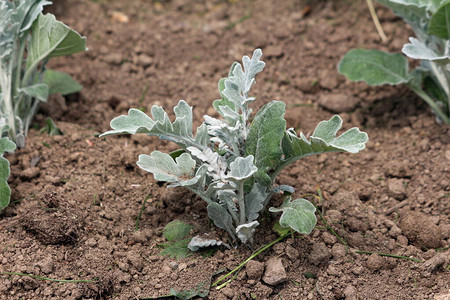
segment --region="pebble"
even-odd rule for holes
[[[153,62],[153,58],[145,54],[142,54],[137,57],[137,64],[145,68],[146,67],[150,66]]]
[[[317,265],[326,262],[330,259],[331,255],[331,253],[327,246],[326,247],[325,243],[320,242],[320,243],[313,244],[312,249],[309,256],[309,261],[314,264]]]
[[[232,289],[228,287],[224,287],[226,288],[221,289],[222,293],[227,297],[229,298],[233,298],[234,297],[234,293]]]
[[[347,251],[346,247],[342,244],[341,243],[338,243],[334,244],[331,251],[334,258],[342,258],[346,256]]]
[[[299,251],[291,246],[289,245],[287,245],[285,249],[285,252],[287,256],[291,261],[295,261],[299,256]]]
[[[343,94],[329,94],[325,95],[319,99],[318,104],[324,108],[330,111],[335,113],[350,112],[354,110],[359,103],[358,99],[352,96]]]
[[[270,257],[266,263],[266,270],[263,277],[263,281],[267,284],[272,286],[277,285],[288,280],[286,272],[284,266],[283,266],[281,258],[277,257]]]
[[[20,177],[23,179],[27,180],[32,179],[36,177],[40,174],[40,169],[37,167],[31,167],[24,170],[20,173]]]
[[[171,262],[170,261],[169,266],[172,270],[176,270],[178,268],[178,264],[175,262]]]
[[[103,55],[103,60],[108,63],[114,65],[119,65],[122,63],[123,59],[122,54],[118,53],[110,53],[104,56]]]
[[[403,180],[395,178],[391,178],[387,180],[387,182],[388,194],[392,197],[398,200],[403,200],[406,196],[406,190],[404,185]]]

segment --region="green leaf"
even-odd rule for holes
[[[81,91],[82,87],[81,85],[68,74],[63,72],[56,71],[49,69],[47,69],[44,74],[43,81],[45,83],[49,86],[49,95],[56,93],[60,93],[62,95],[66,95],[75,93]]]
[[[153,151],[150,156],[143,154],[139,155],[139,159],[137,164],[141,169],[154,174],[155,180],[170,182],[176,182],[177,185],[184,186],[195,184],[199,179],[198,177],[194,177],[196,162],[188,153],[184,153],[179,156],[175,160],[168,154],[157,151]]]
[[[44,121],[46,122],[46,126],[41,130],[41,132],[45,131],[48,135],[52,136],[63,135],[62,131],[59,129],[51,118],[48,118]]]
[[[272,230],[276,232],[279,236],[283,236],[288,233],[289,233],[290,229],[291,231],[290,227],[285,228],[280,225],[279,221],[276,221],[272,228]]]
[[[436,12],[432,16],[428,28],[428,33],[447,40],[450,39],[450,0],[447,0],[442,3]]]
[[[170,290],[170,294],[175,297],[182,300],[188,300],[197,297],[202,297],[200,298],[206,297],[209,293],[209,291],[210,281],[206,283],[199,283],[197,287],[189,290],[182,290],[178,291],[172,288]]]
[[[448,101],[448,96],[439,84],[437,84],[433,78],[427,75],[423,81],[424,89],[432,98],[437,100],[443,107],[442,111],[448,111],[448,105],[450,104]]]
[[[68,55],[83,51],[86,51],[86,38],[81,36],[75,31],[61,22],[56,20],[55,16],[51,14],[40,14],[32,26],[32,31],[29,49],[27,65],[27,70],[32,69],[44,59],[59,56]]]
[[[245,151],[246,155],[253,155],[255,158],[255,166],[259,169],[255,175],[256,178],[262,185],[267,186],[271,184],[271,179],[266,173],[277,166],[281,160],[282,152],[280,145],[286,126],[286,121],[284,120],[285,108],[285,104],[280,101],[272,101],[262,107],[260,111],[256,115],[251,125],[245,147]]]
[[[379,85],[388,84],[393,85],[405,83],[409,80],[408,71],[408,63],[406,58],[402,55],[398,53],[392,54],[377,50],[352,49],[340,60],[338,67],[339,72],[346,76],[349,79],[353,81],[364,81],[370,85]]]
[[[427,60],[437,62],[442,64],[446,64],[450,62],[450,55],[439,55],[432,50],[423,43],[416,39],[412,37],[408,39],[412,42],[409,44],[405,44],[402,49],[402,52],[409,57],[414,59]],[[450,8],[449,11],[450,14]]]
[[[10,165],[8,160],[3,157],[4,153],[8,152],[12,153],[16,148],[16,145],[11,141],[10,141],[8,137],[4,137],[0,139],[0,210],[4,208],[9,205],[10,201],[11,190],[10,189],[7,181],[9,177],[10,173]]]
[[[190,231],[193,227],[193,226],[179,220],[175,220],[170,222],[164,227],[163,231],[163,235],[166,240],[170,241],[174,241],[181,240],[185,238],[189,235]]]
[[[164,256],[168,256],[172,258],[174,258],[178,260],[193,255],[193,253],[188,249],[188,245],[191,239],[190,238],[182,240],[171,243],[166,243],[158,245],[160,247],[165,249],[160,252],[160,255]]]
[[[315,206],[305,199],[301,198],[291,201],[291,197],[288,197],[284,202],[280,208],[269,207],[269,211],[274,212],[283,212],[279,222],[282,227],[285,228],[289,227],[298,232],[304,234],[310,234],[316,225],[317,221],[315,214]]]
[[[285,156],[285,161],[291,162],[310,155],[328,152],[344,152],[357,153],[365,148],[365,145],[368,140],[368,136],[365,132],[361,132],[358,128],[351,128],[336,138],[336,134],[342,124],[342,120],[337,114],[329,120],[320,122],[317,126],[309,141],[301,132],[299,138],[292,129],[286,131],[282,143],[283,152]]]
[[[39,83],[41,84],[37,84],[18,89],[19,92],[22,92],[27,95],[31,97],[35,98],[43,102],[46,102],[48,98],[49,93],[49,89],[48,85],[44,83]]]

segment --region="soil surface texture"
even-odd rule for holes
[[[377,13],[389,40],[383,44],[378,36],[365,1],[174,0],[148,1],[60,0],[47,9],[58,18],[88,38],[89,51],[69,57],[52,59],[50,67],[70,74],[84,86],[81,93],[65,97],[53,96],[41,107],[24,148],[7,157],[11,164],[12,204],[0,214],[0,299],[156,299],[175,291],[197,290],[208,291],[207,299],[450,299],[450,128],[439,123],[424,103],[403,86],[372,88],[363,83],[352,83],[336,71],[339,60],[351,48],[360,47],[399,52],[413,31],[387,9],[376,5]],[[280,174],[277,183],[292,185],[296,190],[295,197],[323,193],[323,202],[316,202],[324,218],[335,234],[320,220],[311,235],[290,235],[255,258],[230,282],[219,289],[209,286],[252,254],[252,250],[244,246],[229,250],[222,248],[181,259],[160,255],[165,240],[161,232],[168,222],[178,219],[193,225],[190,236],[207,233],[226,241],[227,235],[208,220],[205,202],[182,189],[169,189],[136,166],[137,156],[157,149],[165,152],[177,149],[174,144],[144,135],[99,138],[98,134],[108,130],[110,120],[134,107],[149,112],[152,105],[162,105],[173,118],[172,108],[182,98],[194,107],[194,126],[199,126],[205,114],[216,116],[210,103],[218,98],[217,81],[227,75],[232,62],[252,53],[255,48],[262,48],[266,65],[251,93],[256,96],[255,110],[273,99],[285,101],[287,125],[310,136],[316,124],[339,113],[344,121],[344,130],[357,126],[369,134],[370,140],[365,150],[355,155],[332,153],[303,159]],[[255,250],[279,237],[272,229],[277,215],[263,214],[255,235]],[[40,130],[50,116],[64,134],[51,137]],[[313,201],[318,201],[316,196],[304,196]]]

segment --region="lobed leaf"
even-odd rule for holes
[[[196,237],[192,238],[188,245],[188,247],[191,251],[195,252],[201,249],[210,247],[219,246],[223,246],[228,249],[232,248],[227,244],[221,241],[220,241],[213,239],[204,238],[199,236],[194,236]]]
[[[148,155],[141,154],[137,163],[140,168],[146,171],[154,174],[155,180],[169,182],[176,182],[176,186],[187,186],[196,184],[200,178],[194,175],[196,163],[188,153],[184,153],[179,156],[175,160],[168,154],[157,151],[153,151],[150,156]]]
[[[365,145],[368,140],[368,136],[365,132],[361,132],[358,128],[351,128],[336,138],[336,134],[342,124],[342,120],[337,114],[329,120],[320,122],[317,126],[309,141],[301,132],[299,138],[292,129],[286,131],[282,141],[282,147],[285,157],[285,161],[292,162],[296,160],[313,154],[317,154],[327,152],[344,152],[357,153],[365,148]]]
[[[364,81],[370,85],[380,85],[387,84],[394,85],[408,82],[409,78],[408,73],[408,63],[406,58],[402,55],[398,53],[393,54],[377,50],[352,49],[343,57],[339,63],[338,68],[339,72],[344,75],[349,79],[353,81]]]
[[[248,178],[254,174],[258,169],[253,163],[254,157],[251,155],[248,156],[244,158],[242,157],[238,157],[229,165],[230,169],[229,173],[227,174],[225,178],[226,178],[237,181],[242,181]]]
[[[227,231],[233,239],[235,239],[234,230],[235,230],[232,222],[232,218],[225,208],[223,207],[219,204],[215,202],[211,202],[207,207],[208,217],[213,220],[214,224],[218,227]]]
[[[288,197],[284,202],[280,208],[269,207],[269,211],[274,212],[282,212],[279,222],[282,227],[285,228],[289,227],[298,232],[304,234],[310,234],[316,225],[317,221],[315,214],[315,206],[305,199],[301,198],[292,201],[291,197]]]
[[[159,255],[166,256],[177,259],[178,260],[193,255],[193,253],[189,250],[188,245],[191,239],[190,238],[182,240],[171,243],[166,243],[158,245],[159,247],[164,248],[159,254]]]
[[[143,112],[137,109],[130,109],[127,115],[123,115],[115,118],[111,121],[110,125],[113,130],[108,131],[100,135],[100,137],[111,135],[145,133],[158,136],[162,139],[170,140],[180,145],[184,149],[189,146],[193,146],[200,149],[205,149],[207,144],[209,143],[209,139],[206,134],[206,128],[202,125],[197,130],[197,136],[193,139],[192,126],[192,108],[184,100],[180,100],[177,106],[173,107],[176,117],[174,123],[171,123],[167,114],[162,107],[154,105],[151,110],[153,119]]]
[[[285,104],[280,101],[272,101],[262,107],[260,111],[256,115],[251,125],[247,140],[245,146],[245,153],[248,155],[253,155],[255,158],[255,165],[258,169],[258,171],[255,175],[256,178],[262,185],[267,186],[271,184],[271,179],[266,173],[277,166],[281,160],[281,157],[283,153],[280,145],[286,126],[286,122],[284,118],[285,110]]]
[[[450,55],[439,55],[436,53],[425,44],[418,40],[412,37],[409,38],[411,43],[403,45],[402,52],[409,57],[415,59],[434,61],[440,63],[445,64],[450,63]],[[449,16],[450,14],[450,7],[449,9]]]
[[[242,224],[236,227],[236,234],[243,244],[245,244],[249,241],[252,241],[254,233],[256,228],[259,224],[260,223],[256,221],[252,221],[252,222],[244,224]]]

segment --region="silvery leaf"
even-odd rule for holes
[[[368,140],[368,136],[365,132],[361,132],[358,128],[351,128],[339,136],[335,136],[342,124],[342,120],[337,114],[329,120],[320,122],[309,140],[301,133],[299,138],[293,129],[287,130],[282,141],[282,147],[286,160],[294,161],[306,156],[327,152],[344,152],[357,153],[365,148],[365,145]]]
[[[174,161],[172,157],[168,154],[157,151],[153,151],[150,156],[148,155],[141,154],[137,163],[140,168],[146,171],[154,174],[155,180],[170,182],[177,182],[180,186],[194,185],[200,179],[194,176],[196,162],[191,157],[188,153],[183,153]]]
[[[232,218],[230,214],[228,213],[226,209],[219,204],[215,202],[212,202],[214,203],[210,203],[207,207],[207,210],[209,218],[213,220],[214,224],[218,227],[227,231],[233,239],[234,241],[235,239],[234,228]]]
[[[236,234],[243,244],[246,244],[247,242],[252,240],[254,234],[255,228],[260,224],[256,221],[254,221],[252,222],[240,225],[236,227]]]
[[[317,222],[315,215],[315,206],[305,199],[301,198],[294,200],[288,196],[280,208],[269,207],[269,212],[283,212],[279,222],[282,227],[285,228],[289,227],[298,232],[304,234],[309,234],[314,228]]]
[[[230,171],[231,172],[227,173],[226,178],[233,180],[240,181],[244,180],[248,178],[254,174],[258,169],[253,163],[254,158],[253,155],[250,155],[246,157],[245,158],[241,157],[236,158],[231,164],[230,162]]]
[[[231,247],[227,244],[221,241],[216,240],[214,239],[210,239],[198,236],[194,236],[196,237],[192,238],[188,245],[188,247],[191,251],[195,252],[203,248],[211,247],[216,246],[223,246],[227,248],[227,249],[231,249]]]
[[[259,217],[259,213],[264,207],[264,202],[269,194],[266,190],[268,189],[264,186],[257,183],[253,184],[251,191],[245,196],[245,203],[247,218],[247,222],[251,222],[255,220]]]
[[[414,38],[410,37],[409,39],[411,43],[409,44],[405,44],[402,49],[402,52],[409,57],[415,59],[426,60],[433,61],[445,64],[450,62],[450,55],[439,55],[435,53],[432,49],[428,48],[425,44]]]
[[[286,193],[291,194],[295,193],[295,189],[291,186],[287,185],[280,185],[276,187],[273,190],[274,193],[282,193],[280,194]]]

